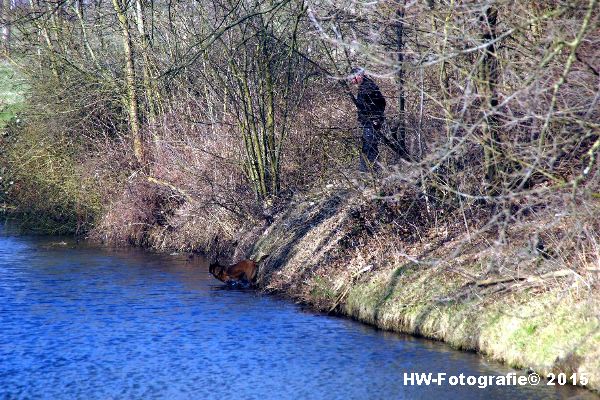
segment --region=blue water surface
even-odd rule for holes
[[[403,385],[404,372],[442,372],[467,375],[506,374],[510,369],[474,354],[455,351],[443,344],[379,331],[349,320],[308,312],[287,301],[246,290],[227,289],[209,275],[204,261],[180,255],[159,255],[132,249],[115,250],[78,245],[60,238],[36,238],[15,236],[5,232],[0,235],[0,399],[429,399],[578,398],[596,398],[582,389],[541,386],[476,388],[445,385],[426,387]]]

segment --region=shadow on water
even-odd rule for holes
[[[57,399],[102,399],[113,398],[142,399],[420,399],[498,399],[597,398],[586,391],[576,388],[518,386],[477,388],[445,385],[413,386],[404,384],[403,373],[422,372],[474,375],[501,375],[514,371],[474,354],[454,351],[444,344],[381,331],[346,319],[313,313],[288,302],[247,289],[228,287],[213,279],[202,260],[189,261],[186,255],[154,254],[133,249],[106,249],[74,244],[61,238],[36,238],[18,237],[5,234],[0,239],[0,399],[40,398]]]

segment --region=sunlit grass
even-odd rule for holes
[[[0,61],[0,128],[2,128],[23,109],[24,102],[24,94],[27,87],[24,78],[6,61]]]

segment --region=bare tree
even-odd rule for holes
[[[132,42],[127,4],[123,4],[121,0],[113,0],[113,6],[122,31],[123,53],[125,60],[125,83],[127,95],[125,101],[128,112],[130,128],[133,141],[133,150],[138,163],[143,167],[145,163],[145,157],[139,117],[137,88],[134,53],[132,47]]]

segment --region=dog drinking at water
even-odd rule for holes
[[[209,271],[215,278],[227,284],[232,285],[239,284],[246,285],[250,285],[254,284],[258,271],[258,264],[262,262],[269,255],[265,255],[257,261],[255,261],[248,259],[242,260],[235,264],[228,266],[221,266],[218,262],[210,264]]]

